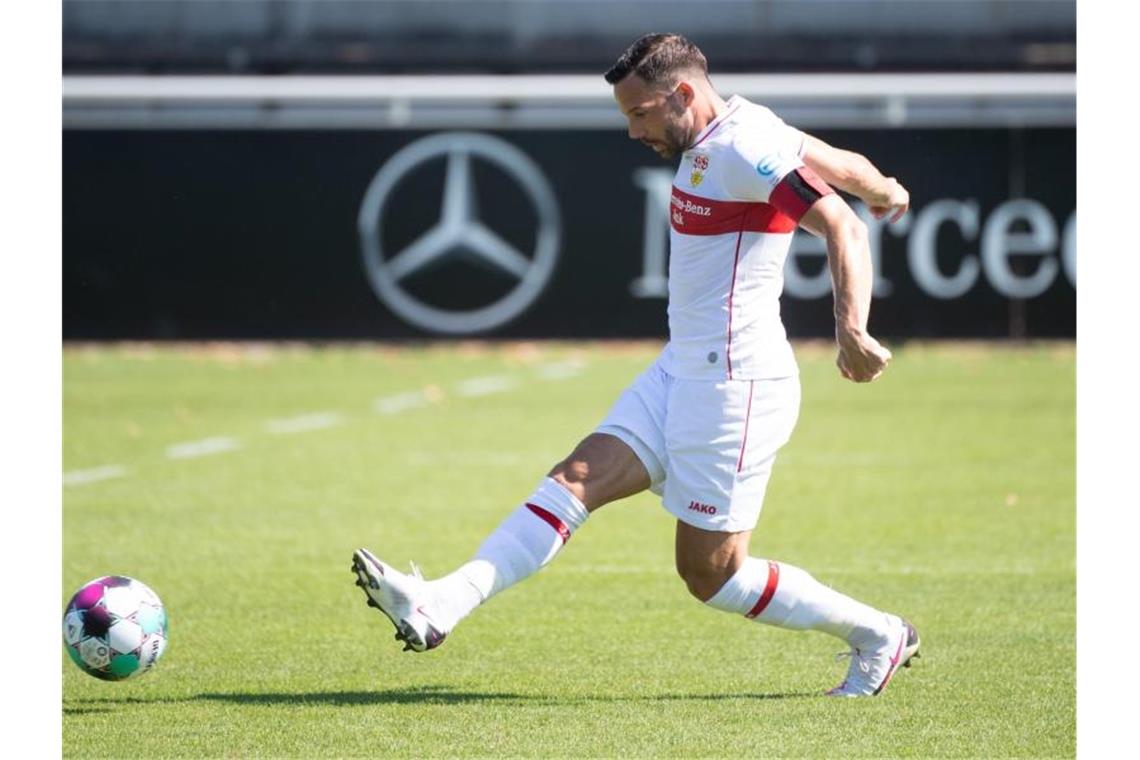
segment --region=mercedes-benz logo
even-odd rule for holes
[[[540,168],[526,154],[503,140],[476,133],[443,133],[418,140],[401,149],[382,166],[370,184],[363,199],[358,221],[365,269],[375,293],[395,313],[413,325],[436,333],[469,334],[496,328],[519,315],[538,297],[551,275],[557,260],[560,237],[560,220],[558,206],[552,188]],[[426,304],[410,295],[401,285],[401,281],[426,267],[465,253],[475,256],[519,281],[501,300],[471,310],[449,310]],[[442,155],[447,159],[439,222],[402,250],[386,258],[382,246],[385,204],[402,179],[419,165]],[[528,257],[480,221],[476,212],[476,191],[470,164],[475,159],[492,163],[519,184],[535,209],[538,225],[533,253]]]

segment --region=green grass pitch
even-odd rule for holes
[[[64,358],[64,561],[60,611],[73,590],[93,576],[115,573],[138,577],[160,593],[171,617],[171,645],[155,670],[127,683],[103,683],[81,673],[60,650],[63,685],[63,750],[67,757],[765,756],[1063,757],[1075,754],[1075,351],[1073,345],[914,344],[897,348],[889,373],[869,386],[841,381],[825,345],[798,346],[805,398],[797,431],[777,462],[753,545],[753,555],[788,561],[864,601],[908,616],[923,633],[924,655],[877,699],[838,701],[820,696],[843,677],[838,642],[820,634],[783,632],[708,609],[689,597],[672,568],[673,523],[650,493],[608,506],[594,515],[551,566],[477,610],[436,652],[403,654],[383,616],[366,607],[349,571],[351,550],[363,544],[399,567],[414,559],[431,578],[452,570],[602,416],[618,393],[656,354],[655,344],[451,344],[416,347],[338,346],[67,347]],[[178,449],[169,447],[212,439],[214,447]]]

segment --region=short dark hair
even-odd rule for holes
[[[680,34],[666,34],[652,33],[640,37],[621,55],[617,61],[604,75],[609,84],[617,84],[632,72],[650,84],[671,84],[679,72],[694,69],[707,77],[707,60],[698,47]]]

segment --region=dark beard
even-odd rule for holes
[[[671,125],[666,127],[664,139],[656,144],[663,147],[664,151],[659,154],[666,160],[671,160],[688,148],[691,142],[690,136],[683,128],[678,125]]]

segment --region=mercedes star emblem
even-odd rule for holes
[[[560,238],[560,219],[557,201],[549,182],[535,162],[515,146],[489,135],[455,132],[429,136],[405,146],[381,167],[365,193],[358,220],[365,269],[376,295],[402,319],[425,330],[445,334],[470,334],[486,331],[505,324],[525,311],[539,296],[553,272],[557,260]],[[470,310],[450,310],[427,304],[411,296],[400,284],[404,279],[426,267],[462,254],[473,255],[518,281],[501,300]],[[386,257],[381,245],[386,203],[403,178],[421,164],[441,156],[447,159],[439,221],[400,251]],[[478,219],[471,163],[475,159],[495,165],[518,184],[534,207],[538,225],[533,252],[528,257]]]

